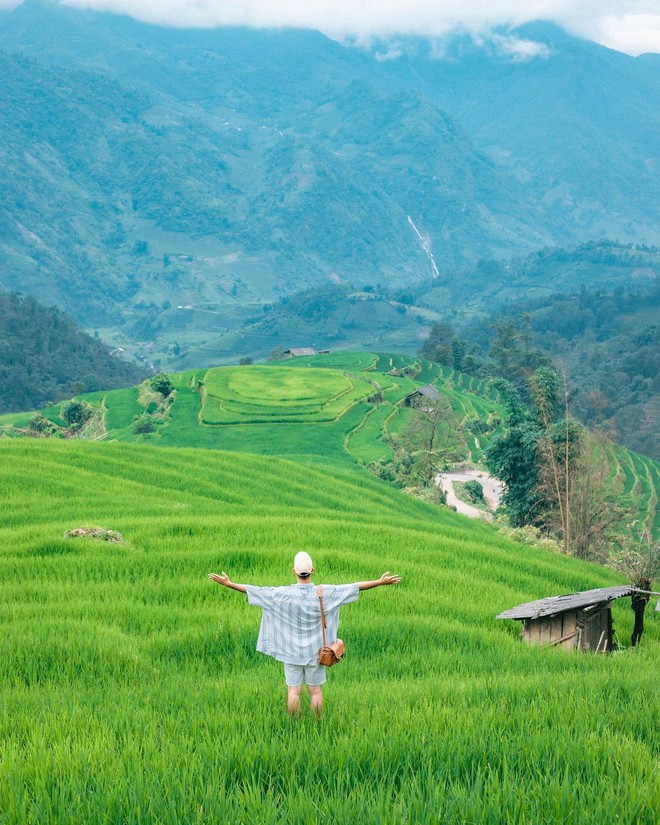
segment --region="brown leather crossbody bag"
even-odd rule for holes
[[[320,605],[322,633],[322,640],[323,644],[319,652],[319,664],[328,667],[337,664],[343,657],[345,653],[345,646],[343,640],[337,639],[335,643],[326,644],[326,623],[323,605],[322,586],[317,586],[317,594]]]

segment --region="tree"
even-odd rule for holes
[[[614,535],[623,516],[623,512],[605,483],[609,472],[603,443],[592,436],[570,415],[567,387],[554,370],[542,366],[529,379],[528,404],[524,403],[516,388],[502,379],[491,382],[499,392],[506,410],[504,433],[495,440],[486,458],[490,471],[506,484],[501,505],[514,526],[533,525],[553,534],[563,542],[564,552],[586,559],[598,554]]]
[[[629,582],[635,587],[643,591],[649,591],[653,580],[660,574],[660,542],[653,540],[651,533],[647,530],[643,530],[640,535],[629,535],[622,539],[606,558],[607,563],[614,569],[626,576]],[[636,593],[632,596],[631,607],[635,614],[635,622],[630,645],[635,646],[642,636],[645,610],[650,597],[648,593]]]
[[[441,364],[449,366],[453,366],[453,356],[451,342],[455,335],[453,328],[447,322],[435,322],[430,329],[429,334],[426,340],[419,349],[418,354],[423,357]]]
[[[160,373],[150,379],[149,384],[152,390],[161,394],[165,398],[169,397],[173,391],[174,387],[170,378],[166,373]]]
[[[571,551],[571,500],[577,468],[577,458],[580,453],[582,429],[579,424],[569,418],[568,393],[564,377],[563,408],[560,398],[559,379],[555,370],[543,366],[535,372],[530,380],[534,408],[541,430],[538,442],[540,490],[545,500],[553,505],[548,507],[547,518],[549,523],[562,538],[565,554]],[[557,515],[560,523],[557,528]]]
[[[430,329],[428,337],[419,349],[417,354],[422,357],[452,368],[458,371],[468,370],[475,371],[477,367],[476,347],[469,345],[467,341],[457,336],[450,324],[443,322],[435,322]]]
[[[520,527],[528,524],[538,526],[542,523],[547,504],[540,493],[540,477],[538,455],[539,428],[528,418],[514,424],[510,424],[501,435],[496,438],[486,455],[486,462],[490,472],[504,483],[504,489],[501,500],[501,506],[513,526]]]
[[[519,392],[510,382],[500,378],[491,381],[490,386],[498,392],[505,409],[505,427],[501,435],[494,439],[491,447],[486,454],[486,463],[491,473],[503,482],[504,489],[500,505],[514,527],[519,527],[530,524],[537,526],[542,522],[542,514],[547,506],[540,492],[540,467],[538,453],[538,442],[543,432],[538,420],[524,403]]]
[[[465,482],[464,489],[470,499],[476,503],[485,503],[484,493],[482,484],[475,479]]]
[[[70,427],[80,428],[88,421],[92,414],[92,410],[90,406],[83,402],[75,401],[71,401],[64,405],[60,414],[62,419]]]
[[[447,399],[443,395],[437,399],[431,400],[425,398],[416,400],[411,408],[408,422],[393,441],[396,457],[397,472],[399,479],[426,488],[435,486],[435,475],[441,465],[450,458],[456,457],[458,444],[452,441],[452,434],[458,431],[452,409]]]
[[[493,322],[492,327],[495,332],[495,336],[491,343],[489,353],[492,363],[490,368],[491,372],[506,379],[512,384],[524,395],[529,391],[529,381],[534,371],[544,366],[549,367],[551,362],[542,352],[532,346],[533,335],[529,314],[521,316],[520,321],[509,319]]]
[[[582,436],[579,454],[576,458],[570,503],[571,513],[571,553],[582,559],[600,559],[608,546],[620,533],[625,512],[616,499],[615,493],[607,482],[609,469],[605,454],[605,438],[584,432]]]
[[[46,436],[56,435],[58,429],[57,425],[52,422],[39,413],[33,413],[28,424],[28,429],[35,433]]]
[[[452,338],[450,343],[452,354],[452,358],[453,366],[456,371],[462,371],[464,360],[466,353],[466,342],[463,340],[455,337]]]
[[[431,453],[440,447],[440,429],[443,422],[452,420],[453,412],[448,400],[443,396],[432,400],[422,397],[414,400],[411,406],[411,414],[408,422],[400,434],[400,442],[408,447],[409,451],[422,450]]]
[[[579,451],[581,428],[568,418],[567,394],[562,409],[557,372],[549,368],[541,367],[527,379],[526,402],[519,391],[511,382],[500,379],[491,382],[502,398],[506,412],[506,426],[503,434],[496,439],[486,457],[489,470],[506,485],[501,504],[514,526],[532,525],[556,532],[563,539],[565,552],[569,552],[571,519],[570,502],[576,457]]]

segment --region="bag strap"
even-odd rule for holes
[[[324,648],[326,645],[326,637],[325,633],[326,627],[326,623],[324,610],[323,603],[322,590],[322,586],[319,585],[316,590],[320,605],[321,617],[322,637],[322,641]]]

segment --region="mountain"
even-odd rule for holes
[[[200,308],[156,310],[144,320],[155,343],[152,349],[174,370],[217,363],[236,363],[241,356],[263,359],[275,348],[308,345],[320,349],[349,349],[357,345],[406,353],[416,352],[434,322],[449,321],[471,341],[475,329],[464,329],[475,321],[489,333],[492,313],[521,313],[515,305],[563,293],[570,295],[581,288],[593,291],[624,290],[642,293],[654,287],[660,277],[660,249],[602,242],[567,248],[547,248],[528,256],[502,261],[480,261],[477,265],[407,287],[390,289],[374,283],[331,284],[299,290],[264,304],[242,319]],[[478,342],[488,349],[488,335],[479,334]],[[613,316],[611,333],[618,334],[617,319]]]
[[[583,287],[591,290],[623,288],[642,290],[653,285],[660,277],[660,248],[641,245],[624,244],[603,241],[581,244],[577,246],[542,249],[530,255],[503,261],[480,261],[476,266],[467,268],[447,277],[430,280],[411,289],[414,302],[460,321],[475,315],[486,315],[496,308],[500,309],[509,303],[528,300],[563,292],[572,293]]]
[[[331,283],[406,287],[437,275],[446,280],[485,259],[509,259],[538,249],[610,236],[629,242],[657,242],[660,210],[653,185],[657,151],[658,62],[615,53],[544,24],[501,34],[482,46],[457,37],[440,56],[427,41],[402,40],[399,59],[385,60],[380,45],[368,50],[339,44],[313,31],[232,29],[178,30],[149,26],[122,16],[83,11],[44,0],[29,0],[12,11],[0,13],[0,69],[3,75],[0,151],[5,174],[0,185],[0,287],[22,290],[66,310],[111,343],[136,351],[194,345],[234,331],[265,304],[298,290]],[[502,44],[534,41],[539,56],[524,60]],[[205,321],[202,335],[187,315],[192,310]],[[168,341],[154,345],[159,330],[167,327]]]
[[[259,302],[313,281],[347,278],[357,271],[364,277],[401,284],[430,272],[430,263],[407,217],[410,212],[423,231],[416,185],[425,177],[434,193],[432,211],[440,219],[467,187],[501,192],[500,203],[512,205],[503,176],[493,164],[478,155],[438,109],[417,94],[380,96],[373,89],[351,85],[329,107],[340,106],[339,113],[320,112],[324,134],[330,119],[335,123],[334,140],[304,135],[304,123],[284,134],[252,124],[257,135],[244,135],[242,127],[208,126],[200,114],[173,119],[140,92],[128,91],[106,76],[70,71],[5,54],[0,56],[6,94],[0,127],[4,137],[1,227],[6,289],[21,288],[76,313],[86,325],[114,325],[144,303]],[[459,245],[472,234],[475,248],[508,250],[505,227],[517,222],[505,213],[476,225],[469,217],[456,221],[451,257],[462,256]],[[360,136],[378,132],[384,122],[394,131],[373,141],[367,153],[359,148]],[[361,108],[361,121],[342,123],[345,112]],[[415,132],[416,122],[430,124],[424,140]],[[523,244],[525,219],[519,218],[518,239]],[[393,133],[400,125],[399,146]]]
[[[16,294],[0,293],[0,413],[18,411],[43,406],[81,392],[130,386],[144,376],[147,370],[110,353],[104,344],[80,330],[73,320],[57,309],[44,307],[30,297],[23,298]]]
[[[551,23],[538,22],[512,31],[500,31],[489,41],[478,45],[468,38],[456,38],[445,46],[441,59],[434,59],[429,43],[416,40],[403,45],[399,69],[412,82],[418,78],[425,93],[456,117],[473,143],[501,163],[532,191],[557,219],[560,215],[574,223],[574,233],[593,238],[607,237],[624,241],[657,240],[660,112],[660,62],[655,54],[635,58],[570,35]],[[525,46],[538,56],[527,57]]]
[[[576,294],[563,293],[512,304],[485,318],[474,322],[461,331],[469,341],[480,345],[482,353],[486,353],[495,335],[494,325],[511,324],[519,330],[526,329],[533,345],[552,358],[557,367],[566,374],[571,392],[571,409],[587,426],[605,431],[632,450],[660,459],[660,306],[660,281],[656,279],[652,286],[642,289],[640,284],[624,289],[590,291],[584,287]]]

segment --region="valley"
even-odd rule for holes
[[[422,823],[505,825],[655,825],[659,817],[660,492],[658,375],[660,62],[657,54],[626,55],[578,35],[582,28],[467,4],[445,33],[385,35],[382,7],[331,8],[332,17],[377,14],[371,34],[339,36],[285,24],[289,6],[268,5],[268,29],[229,4],[11,0],[0,4],[0,715],[0,825],[178,825],[182,823],[418,825]],[[357,604],[342,606],[340,630],[348,655],[328,672],[323,715],[288,716],[282,664],[255,651],[261,616],[244,595],[210,583],[208,573],[226,571],[232,582],[274,587],[292,584],[292,559],[301,550],[313,556],[315,584],[366,582]],[[596,653],[554,644],[581,637],[582,626],[528,644],[519,622],[496,617],[522,603],[624,585]],[[385,569],[402,579],[396,587],[372,588]],[[405,16],[441,14],[445,6],[420,4]],[[235,23],[218,27],[213,8]]]

